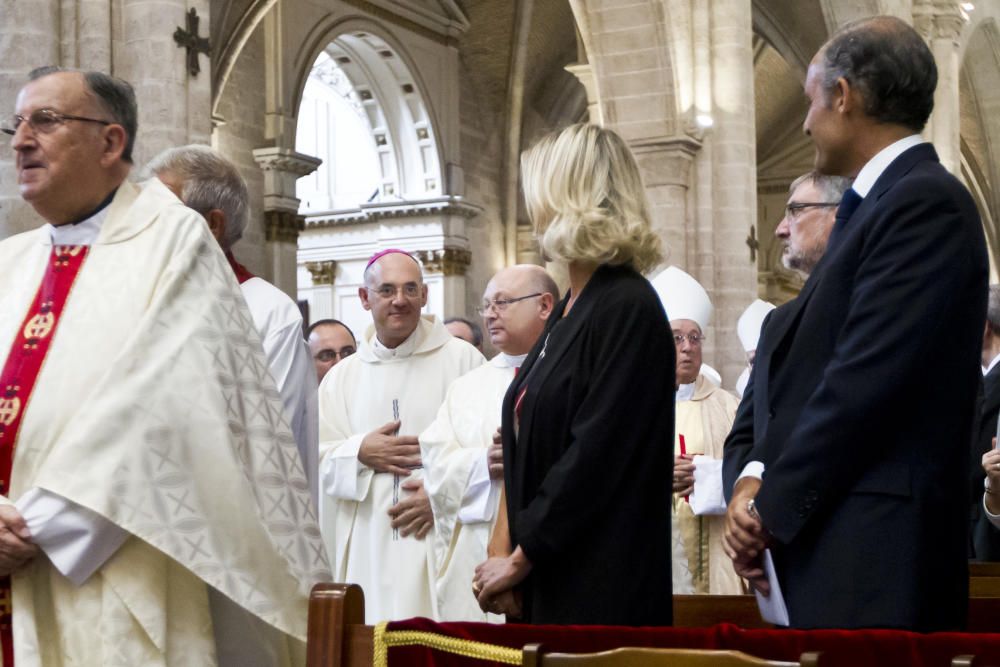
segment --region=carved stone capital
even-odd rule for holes
[[[642,171],[643,178],[647,186],[674,185],[688,187],[690,166],[703,145],[699,137],[685,134],[669,138],[634,142],[629,143]]]
[[[306,262],[305,265],[311,276],[313,285],[327,285],[332,286],[335,282],[337,262],[333,260],[320,261]]]
[[[460,248],[446,248],[438,250],[421,250],[414,253],[428,273],[441,273],[445,276],[464,276],[471,262],[471,252]]]
[[[957,42],[961,34],[965,22],[957,0],[915,0],[913,7],[914,28],[927,40],[943,39]]]
[[[297,178],[308,175],[317,169],[322,163],[321,159],[281,147],[267,147],[253,150],[254,159],[262,171],[279,171],[293,175]]]
[[[293,211],[281,210],[268,210],[264,212],[265,234],[266,242],[277,242],[296,243],[300,231],[304,229],[304,218]]]

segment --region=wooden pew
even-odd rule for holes
[[[969,567],[969,606],[967,628],[968,632],[1000,632],[1000,563],[970,562]]]
[[[364,624],[364,602],[362,590],[356,585],[334,584],[320,584],[313,588],[309,608],[308,643],[308,667],[371,667],[373,652],[373,627]],[[771,627],[760,619],[754,596],[712,596],[674,595],[674,627],[709,627],[724,622],[733,623],[745,628],[766,628]],[[1000,632],[1000,563],[970,563],[968,632]]]

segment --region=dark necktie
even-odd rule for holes
[[[836,213],[834,225],[827,243],[826,253],[830,253],[834,250],[837,243],[841,240],[848,222],[851,217],[863,200],[863,199],[853,188],[849,188],[844,194]]]

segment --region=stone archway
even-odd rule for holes
[[[967,27],[968,35],[964,43],[959,88],[961,116],[960,121],[961,145],[961,174],[977,202],[983,222],[990,253],[992,280],[997,280],[997,268],[1000,264],[1000,193],[997,188],[1000,183],[1000,148],[996,144],[1000,131],[1000,26],[996,17],[988,16]]]

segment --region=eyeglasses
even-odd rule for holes
[[[798,217],[804,209],[816,207],[821,207],[826,208],[839,206],[839,202],[795,202],[787,205],[785,209],[785,216],[794,220],[798,218]]]
[[[356,348],[351,346],[347,346],[338,351],[333,349],[324,349],[318,352],[314,357],[317,361],[326,362],[334,361],[336,359],[342,360],[350,356],[356,352]]]
[[[702,335],[692,333],[687,335],[681,334],[675,334],[673,338],[677,346],[681,346],[686,339],[691,346],[700,346],[706,337]]]
[[[480,316],[485,316],[488,311],[492,308],[499,313],[505,311],[507,307],[511,304],[531,298],[542,296],[544,293],[536,293],[509,299],[498,299],[490,301],[486,300],[483,303],[477,310]]]
[[[96,123],[107,126],[115,123],[108,121],[66,114],[49,109],[39,109],[34,111],[27,117],[16,114],[8,119],[0,121],[0,131],[13,136],[23,122],[26,122],[33,132],[40,134],[48,134],[67,121],[72,120]]]
[[[421,292],[420,285],[409,283],[399,287],[388,284],[384,284],[376,288],[366,288],[370,294],[373,292],[383,299],[387,300],[395,298],[397,294],[401,291],[406,298],[416,298],[420,296]]]

